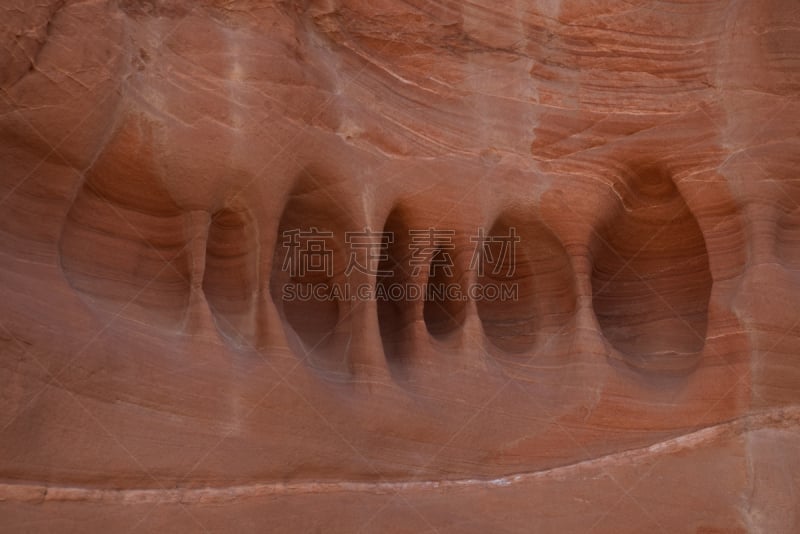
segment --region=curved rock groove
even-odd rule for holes
[[[349,320],[345,319],[345,307],[340,295],[333,293],[334,287],[344,287],[344,271],[347,261],[345,250],[345,232],[353,227],[349,214],[339,207],[338,183],[331,177],[307,171],[300,176],[285,205],[278,227],[278,237],[273,261],[271,287],[272,298],[286,326],[291,329],[290,342],[303,344],[295,349],[302,354],[308,354],[313,365],[328,371],[345,373],[349,371],[345,348],[347,340]]]
[[[507,353],[524,353],[554,334],[561,332],[576,310],[575,278],[569,257],[558,238],[543,224],[528,214],[506,213],[497,218],[487,235],[482,247],[483,259],[477,282],[487,291],[491,288],[492,293],[512,295],[511,297],[495,299],[483,298],[477,302],[477,309],[485,334],[491,343]]]
[[[621,202],[598,233],[594,244],[592,282],[594,310],[601,329],[607,340],[620,352],[627,363],[642,370],[671,373],[684,373],[693,369],[705,344],[712,279],[704,237],[696,220],[671,178],[661,168],[638,169],[633,179],[618,191]]]
[[[117,133],[89,173],[68,214],[59,244],[62,270],[72,287],[106,310],[115,312],[123,310],[149,323],[177,328],[182,325],[189,302],[191,269],[185,229],[185,215],[162,184],[155,168],[151,145],[135,128],[123,128]]]
[[[791,270],[800,270],[800,206],[800,185],[782,185],[780,189],[786,193],[785,202],[779,203],[780,211],[777,218],[777,228],[775,246],[775,255],[784,267]]]
[[[385,356],[390,366],[400,363],[410,354],[408,341],[412,337],[415,317],[414,306],[403,299],[394,298],[394,294],[400,294],[399,288],[413,281],[409,240],[409,226],[410,214],[403,207],[395,207],[388,216],[383,229],[384,234],[392,237],[387,244],[386,257],[379,263],[376,281],[376,293],[382,296],[377,299],[377,310],[379,327]]]
[[[224,208],[212,216],[208,232],[203,283],[203,291],[210,307],[215,316],[221,316],[221,320],[216,323],[219,329],[230,338],[238,339],[244,334],[251,340],[256,334],[255,327],[258,292],[258,242],[256,228],[251,216],[243,209]]]
[[[445,340],[453,334],[463,325],[466,315],[466,308],[465,289],[463,285],[464,273],[456,260],[458,251],[436,248],[431,255],[428,267],[428,277],[425,289],[425,300],[423,308],[423,320],[430,335],[439,340]]]

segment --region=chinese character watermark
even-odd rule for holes
[[[333,276],[333,249],[328,248],[328,241],[334,239],[334,233],[330,231],[321,231],[315,227],[305,231],[297,229],[283,231],[283,246],[287,251],[281,268],[293,278],[301,278],[310,273],[323,273],[329,278]]]
[[[360,232],[345,232],[345,243],[350,245],[351,250],[344,276],[348,276],[354,271],[371,276],[392,276],[393,270],[379,269],[380,263],[389,261],[389,246],[394,243],[394,234],[390,232],[374,232],[366,228]]]
[[[349,253],[344,271],[345,283],[334,283],[336,239],[334,232],[312,228],[284,230],[282,245],[285,251],[281,269],[289,274],[293,282],[284,288],[284,300],[303,300],[316,299],[409,301],[423,299],[430,300],[432,295],[449,300],[516,300],[519,291],[515,284],[483,282],[464,285],[455,279],[456,265],[454,261],[457,243],[455,230],[431,228],[408,230],[408,239],[400,241],[393,232],[377,232],[367,229],[345,232],[344,242]],[[488,270],[495,281],[502,276],[512,279],[516,271],[516,247],[522,240],[512,226],[506,235],[488,234],[482,228],[468,240],[475,248],[468,268],[482,278]],[[363,283],[351,287],[349,280],[356,273],[379,280],[393,277],[399,265],[392,265],[392,246],[400,242],[407,244],[409,254],[404,254],[412,271],[399,277],[416,281],[409,283]],[[417,282],[424,275],[428,276],[425,282]],[[299,287],[307,276],[306,287]],[[326,277],[325,283],[318,282],[320,277]]]
[[[477,244],[470,266],[470,270],[475,270],[479,276],[484,276],[486,264],[493,266],[491,273],[495,277],[503,274],[507,277],[513,277],[516,271],[516,246],[522,240],[516,233],[516,229],[512,227],[508,229],[508,235],[486,235],[483,228],[479,229],[478,235],[470,237],[470,241]]]

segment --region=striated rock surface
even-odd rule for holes
[[[800,484],[800,6],[796,0],[455,2],[331,0],[47,0],[37,3],[6,0],[0,11],[0,532],[696,532],[798,532]],[[321,237],[324,264],[298,273],[288,263],[299,235]],[[407,285],[420,288],[423,298],[377,298]],[[514,298],[495,300],[474,296],[506,288]],[[376,237],[382,254],[371,256],[361,240]],[[342,287],[363,288],[364,296],[333,292]],[[513,257],[502,245],[515,236]]]

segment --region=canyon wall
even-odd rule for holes
[[[0,532],[751,532],[788,533],[800,531],[800,6],[796,0],[543,1],[183,0],[5,0],[0,12]],[[316,268],[292,270],[293,254],[320,252]],[[380,298],[407,287],[421,288],[422,298]],[[512,298],[488,299],[489,290],[513,290]],[[334,294],[333,289],[362,288],[362,295]],[[377,238],[376,255],[358,239]],[[291,298],[287,291],[311,290],[308,298]]]

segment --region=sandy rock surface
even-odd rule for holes
[[[795,533],[800,531],[800,6],[796,0],[544,0],[540,1],[314,0],[4,0],[0,13],[0,532],[590,532]],[[308,245],[310,235],[323,240],[322,268],[293,270]],[[378,298],[398,287],[421,287],[424,298]],[[514,290],[513,299],[487,299],[491,288]],[[378,255],[358,240],[377,236]],[[459,294],[432,294],[441,285]],[[333,295],[344,287],[366,293]],[[513,235],[513,256],[502,246]]]

